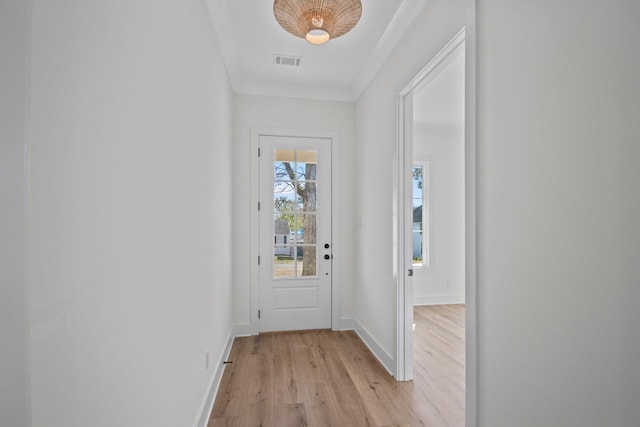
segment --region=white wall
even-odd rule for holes
[[[478,28],[478,219],[478,417],[480,426],[640,426],[640,364],[640,310],[636,307],[640,298],[640,226],[640,168],[636,167],[640,152],[640,85],[640,58],[634,54],[640,35],[640,3],[634,0],[594,1],[546,1],[478,0]],[[358,149],[369,147],[359,159],[357,173],[370,187],[357,195],[356,216],[363,223],[356,235],[356,317],[386,349],[393,351],[395,298],[391,249],[392,229],[391,148],[396,132],[395,96],[404,84],[451,35],[444,33],[466,2],[432,1],[424,8],[398,48],[360,98],[356,106]]]
[[[464,128],[427,124],[414,127],[414,160],[428,160],[430,173],[429,182],[431,214],[430,242],[431,262],[428,267],[414,267],[413,288],[414,305],[433,304],[465,303],[465,238],[464,185]]]
[[[33,426],[192,426],[231,329],[231,178],[231,157],[233,97],[206,8],[202,1],[162,2],[127,1],[91,2],[34,0],[33,5],[32,61],[32,129],[29,214],[30,241],[30,302]],[[205,351],[210,348],[213,366],[205,371]]]
[[[12,0],[0,2],[0,54],[2,65],[0,76],[0,307],[0,425],[21,427],[29,425],[29,387],[28,338],[25,257],[26,226],[25,222],[26,174],[25,153],[28,121],[27,106],[29,73],[28,68],[30,16],[30,1]]]
[[[357,142],[356,175],[363,184],[362,190],[355,193],[356,242],[355,285],[355,316],[360,324],[390,357],[395,354],[395,334],[396,288],[393,276],[392,206],[394,202],[392,191],[394,152],[394,144],[397,139],[397,97],[400,92],[440,49],[453,37],[463,24],[465,6],[469,4],[468,0],[451,1],[435,0],[427,3],[392,54],[360,97],[356,105],[356,126]],[[391,370],[395,370],[395,366],[389,366]]]
[[[636,54],[640,37],[640,3],[635,0],[591,1],[544,1],[480,0],[478,22],[478,97],[479,125],[478,159],[479,383],[479,420],[484,426],[640,426],[640,348],[640,311],[637,306],[640,299],[640,169],[637,162],[640,157],[640,57]]]
[[[234,323],[242,325],[250,324],[250,270],[247,265],[251,242],[250,229],[251,193],[251,173],[247,170],[251,157],[251,126],[274,128],[313,130],[329,130],[339,132],[339,146],[335,147],[339,152],[339,169],[340,183],[334,183],[334,191],[339,191],[340,214],[333,226],[339,226],[338,241],[334,243],[334,248],[339,247],[341,255],[341,270],[334,274],[334,279],[339,281],[341,292],[341,318],[353,318],[353,219],[354,205],[353,188],[360,183],[354,172],[355,152],[354,103],[346,102],[319,101],[288,98],[242,95],[236,95],[234,120],[235,124],[233,176],[234,199],[233,204],[234,219],[233,232],[234,239],[233,254],[234,288]]]

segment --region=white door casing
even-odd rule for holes
[[[257,277],[259,285],[258,322],[258,332],[331,328],[332,290],[331,170],[331,138],[272,135],[259,135],[258,186],[259,203],[258,222],[258,234],[259,262]]]
[[[399,133],[397,148],[396,167],[398,174],[394,183],[398,195],[397,206],[399,217],[395,222],[395,231],[397,238],[397,246],[393,249],[397,254],[398,265],[397,286],[396,353],[396,379],[403,381],[413,380],[413,290],[412,223],[412,193],[413,177],[412,172],[414,159],[413,154],[413,128],[414,124],[413,97],[414,91],[427,84],[438,72],[439,67],[446,62],[452,53],[457,49],[464,48],[465,40],[465,28],[463,27],[426,65],[398,95],[398,127]]]

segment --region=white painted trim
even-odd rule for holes
[[[398,213],[394,225],[394,231],[397,235],[395,247],[397,270],[404,274],[397,274],[396,339],[396,359],[397,367],[396,378],[401,381],[408,381],[413,379],[413,279],[404,272],[412,268],[412,244],[407,237],[411,234],[412,222],[412,201],[410,196],[412,191],[411,173],[413,166],[413,93],[429,81],[438,70],[465,41],[465,29],[463,25],[448,42],[428,61],[426,65],[400,92],[398,98],[398,138],[396,146],[397,160],[394,188],[397,192],[396,209]],[[433,266],[433,247],[431,247],[430,260]]]
[[[466,34],[465,39],[465,168],[465,207],[466,211],[465,226],[466,243],[465,248],[465,367],[465,426],[470,427],[476,427],[478,423],[478,382],[477,363],[478,347],[477,343],[478,329],[477,306],[477,238],[477,157],[476,153],[477,147],[477,124],[476,120],[477,114],[476,58],[477,52],[476,3],[472,2],[465,17]]]
[[[394,236],[394,279],[396,283],[396,302],[395,377],[398,381],[408,381],[413,379],[413,351],[405,351],[413,348],[413,336],[412,332],[413,318],[413,310],[406,309],[412,301],[413,289],[413,280],[408,271],[413,271],[412,254],[412,239],[408,238],[412,232],[412,181],[408,178],[413,166],[413,90],[401,92],[398,98],[398,139],[395,148],[394,171],[394,180],[393,184],[394,192],[394,224],[393,228]]]
[[[429,81],[429,77],[436,69],[441,64],[443,64],[452,52],[465,41],[465,27],[461,27],[455,34],[427,63],[420,71],[400,92],[399,96],[406,96]]]
[[[333,256],[331,278],[332,301],[331,316],[332,329],[341,328],[341,320],[340,316],[341,308],[339,273],[341,261],[341,250],[338,239],[340,235],[340,223],[339,219],[340,207],[340,198],[337,190],[340,186],[339,164],[340,160],[339,151],[339,132],[328,130],[307,130],[255,127],[251,127],[251,205],[250,225],[251,235],[250,252],[252,262],[250,284],[251,311],[250,316],[250,335],[259,335],[259,322],[257,318],[257,312],[260,305],[259,296],[259,268],[257,262],[259,251],[259,217],[257,209],[259,198],[259,160],[257,155],[260,136],[277,136],[331,139],[332,170],[331,174],[332,196],[332,210],[331,214],[332,230],[331,243]]]
[[[257,262],[259,254],[259,213],[257,209],[257,205],[259,198],[259,159],[258,155],[259,143],[259,139],[262,129],[252,127],[251,132],[251,165],[250,176],[251,182],[250,229],[251,234],[250,251],[250,316],[251,334],[256,336],[259,332],[259,320],[257,316],[257,312],[259,308],[259,267]]]
[[[212,377],[203,400],[199,409],[197,417],[193,427],[206,427],[208,423],[223,374],[225,365],[223,362],[227,360],[234,341],[233,327],[229,333],[224,351],[219,358],[216,371]]]
[[[354,331],[355,332],[378,360],[389,373],[390,375],[394,376],[393,372],[395,371],[393,358],[375,338],[362,325],[357,319],[354,319],[355,325]]]
[[[327,134],[332,139],[331,146],[332,168],[331,180],[332,192],[331,200],[332,206],[331,218],[332,234],[331,238],[332,242],[331,254],[332,254],[331,268],[332,286],[332,329],[337,325],[341,325],[341,288],[340,278],[342,254],[341,246],[339,240],[341,228],[340,219],[340,197],[339,190],[341,182],[340,169],[340,145],[338,132],[332,132]]]
[[[413,301],[413,306],[445,305],[450,304],[465,304],[465,295],[444,295],[442,296],[436,296],[418,297],[414,296]]]

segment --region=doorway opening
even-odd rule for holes
[[[397,266],[398,292],[397,305],[396,378],[401,381],[420,380],[426,369],[437,369],[460,407],[460,416],[469,425],[475,424],[475,359],[475,119],[475,81],[474,40],[466,39],[466,29],[462,28],[428,63],[399,94],[398,103],[399,116],[397,206]],[[438,364],[429,342],[429,327],[443,328],[442,319],[450,330],[444,331],[453,345],[448,346],[447,364]]]

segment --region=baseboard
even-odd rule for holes
[[[339,321],[338,325],[332,327],[332,330],[337,331],[341,331],[354,330],[355,328],[355,319],[351,318],[341,318]]]
[[[388,372],[393,376],[395,371],[393,358],[378,342],[359,322],[358,320],[354,319],[355,327],[354,329],[356,333],[374,355]]]
[[[208,423],[216,396],[224,370],[224,361],[226,361],[229,355],[235,336],[234,331],[236,325],[230,330],[224,352],[223,353],[218,361],[216,372],[214,374],[207,389],[207,392],[201,405],[195,425],[195,427],[206,427]]]
[[[428,305],[434,305],[457,304],[465,304],[465,295],[452,295],[450,296],[430,296],[424,297],[414,296],[413,306]]]

